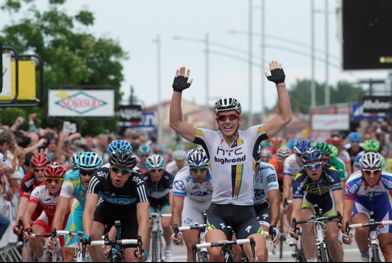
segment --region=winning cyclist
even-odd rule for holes
[[[58,163],[53,162],[46,166],[44,170],[45,180],[45,184],[37,186],[32,192],[29,201],[26,212],[24,213],[23,220],[25,228],[24,227],[25,232],[24,233],[26,238],[29,238],[31,233],[40,234],[50,233],[52,228],[51,228],[63,180],[64,175],[66,170]],[[41,258],[43,254],[43,241],[39,238],[31,238],[30,243],[31,248],[37,258]],[[38,218],[31,225],[32,216],[37,208],[42,206],[43,210]]]
[[[85,203],[85,207],[83,215],[83,227],[85,234],[81,242],[88,244],[91,239],[95,240],[99,240],[103,234],[108,232],[118,219],[121,223],[121,239],[135,239],[141,235],[143,246],[147,243],[148,227],[148,208],[149,206],[146,188],[142,175],[133,171],[137,161],[135,156],[129,149],[123,148],[111,153],[109,160],[111,167],[98,169],[90,181]],[[90,247],[90,252],[91,256],[94,261],[105,261],[102,251],[99,247]],[[124,251],[125,261],[136,260],[134,255],[135,249],[126,247]]]
[[[209,159],[203,148],[197,148],[188,152],[187,159],[188,166],[186,166],[176,174],[173,184],[173,212],[172,220],[173,225],[186,226],[197,224],[204,224],[203,220],[202,213],[208,209],[210,205],[212,196],[212,178],[208,168],[209,164]],[[183,236],[187,249],[187,261],[192,262],[193,258],[192,245],[200,243],[198,230],[183,231]],[[173,234],[172,237],[173,241],[177,244],[181,244],[182,238],[181,233],[177,238]]]
[[[323,163],[323,157],[321,151],[311,148],[307,151],[302,153],[301,157],[304,167],[295,177],[292,186],[293,192],[292,217],[301,220],[307,220],[315,215],[315,205],[322,209],[325,216],[332,216],[336,215],[336,211],[343,212],[343,193],[339,176],[335,168],[327,164]],[[330,250],[333,261],[343,261],[343,250],[338,240],[339,230],[336,222],[329,222],[327,225],[326,237]],[[302,227],[303,231],[302,234],[303,238],[302,241],[306,259],[310,262],[316,262],[317,260],[315,245],[314,225],[305,223]]]
[[[96,152],[84,152],[79,155],[76,161],[75,167],[76,169],[65,175],[63,184],[62,186],[58,203],[52,226],[53,229],[62,229],[65,217],[68,212],[71,202],[72,204],[71,212],[66,225],[66,230],[73,231],[83,231],[83,223],[82,223],[85,200],[89,183],[95,170],[100,168],[102,164],[102,159]],[[64,252],[64,259],[68,262],[73,261],[75,247],[76,249],[79,243],[79,238],[70,236],[66,240]]]
[[[173,176],[164,170],[165,164],[164,157],[158,154],[154,154],[149,156],[146,161],[147,172],[144,176],[144,180],[146,184],[147,190],[148,195],[150,200],[150,205],[149,212],[150,214],[154,212],[161,214],[171,214],[171,207],[170,194],[172,187],[173,180]],[[171,246],[171,217],[162,217],[161,220],[164,238],[166,243],[165,252],[165,257],[166,261],[171,261],[173,256]],[[148,236],[148,243],[150,239]]]
[[[181,105],[182,91],[190,87],[192,80],[188,80],[190,72],[183,67],[177,70],[173,85],[173,93],[170,108],[170,126],[188,141],[202,145],[211,160],[211,170],[213,181],[213,192],[212,203],[208,211],[208,219],[211,227],[215,229],[207,233],[207,242],[226,240],[230,233],[226,226],[231,226],[238,239],[253,237],[256,242],[256,253],[259,260],[265,260],[267,255],[261,245],[264,238],[260,233],[261,229],[256,217],[253,198],[254,194],[253,180],[255,172],[253,165],[258,146],[261,142],[276,134],[291,121],[292,115],[290,101],[284,82],[285,77],[281,64],[273,60],[270,64],[271,75],[266,78],[275,83],[278,91],[279,113],[265,123],[250,127],[246,130],[239,130],[241,107],[240,103],[234,98],[227,98],[218,100],[215,105],[214,110],[219,131],[214,131],[201,128],[197,129],[183,119]],[[214,248],[209,251],[211,261],[222,261],[222,255],[220,249]],[[246,246],[247,257],[252,259],[250,247]]]
[[[379,153],[369,152],[362,155],[360,162],[361,170],[352,174],[346,183],[345,190],[344,203],[343,226],[349,223],[369,223],[370,211],[374,213],[373,217],[375,221],[392,220],[392,203],[391,199],[392,187],[392,174],[382,169],[383,158]],[[392,262],[392,225],[379,227],[380,234],[379,238],[380,242],[380,246],[386,262]],[[369,261],[368,242],[368,228],[357,228],[355,234],[355,239],[361,254],[363,261]],[[351,244],[351,237],[345,236],[346,242]]]

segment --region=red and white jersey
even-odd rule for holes
[[[53,219],[56,209],[57,204],[59,197],[59,195],[55,196],[51,195],[45,185],[40,185],[36,187],[35,187],[30,196],[29,202],[34,203],[36,203],[38,206],[42,207],[49,219]]]

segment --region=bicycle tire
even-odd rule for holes
[[[284,241],[284,237],[282,234],[279,240],[279,259],[282,259],[283,257],[283,249]]]
[[[158,262],[158,254],[159,256],[158,250],[158,246],[157,248],[158,244],[157,233],[154,232],[152,238],[151,252],[151,256],[152,262]]]
[[[371,262],[381,262],[381,257],[380,257],[378,245],[375,245],[375,244],[371,246],[371,250],[372,254],[371,258]]]
[[[208,262],[208,253],[205,251],[201,251],[203,252],[198,253],[198,261],[201,262]]]
[[[318,249],[319,253],[319,262],[330,262],[330,258],[328,256],[329,252],[326,244],[325,243],[321,243],[323,244],[320,244]]]

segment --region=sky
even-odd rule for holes
[[[194,80],[192,86],[184,92],[183,98],[202,104],[205,104],[205,57],[203,39],[208,33],[211,53],[209,57],[210,107],[218,98],[229,96],[237,98],[241,103],[245,112],[251,108],[254,113],[260,111],[262,106],[261,91],[261,79],[263,75],[260,65],[261,41],[260,37],[261,21],[261,0],[252,0],[253,56],[256,65],[252,67],[252,93],[249,92],[248,42],[249,12],[249,0],[113,0],[109,1],[95,0],[68,0],[64,6],[68,14],[75,14],[82,9],[87,9],[95,14],[95,25],[86,31],[98,37],[108,37],[116,40],[129,55],[129,59],[123,62],[125,79],[121,88],[127,98],[129,96],[130,86],[134,87],[136,96],[147,106],[158,102],[158,88],[157,45],[154,41],[159,34],[161,42],[161,100],[169,100],[172,93],[171,85],[177,68],[185,66],[191,70],[191,76]],[[311,70],[311,58],[301,53],[310,54],[310,0],[265,0],[266,61],[277,60],[282,63],[286,74],[286,83],[289,88],[297,79],[310,78]],[[336,10],[339,10],[339,1],[329,0],[329,30],[328,34],[331,64],[329,70],[331,85],[342,79],[351,82],[363,79],[374,78],[384,78],[388,75],[385,70],[367,71],[342,71],[340,66],[341,48],[339,40],[340,24]],[[315,31],[317,57],[325,58],[325,0],[315,0]],[[272,107],[277,101],[276,89],[272,82],[265,81],[266,107]],[[316,61],[316,81],[325,82],[325,62]],[[3,14],[0,18],[0,27],[11,21],[17,22],[17,18],[11,18]],[[174,36],[186,37],[201,40],[195,41],[175,40]],[[37,5],[43,8],[47,6],[47,0],[37,0]],[[246,34],[231,34],[230,30],[242,31]],[[268,70],[268,64],[264,63],[264,70]],[[288,39],[283,42],[276,37]],[[225,50],[222,45],[231,46]]]

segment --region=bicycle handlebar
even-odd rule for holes
[[[90,246],[108,245],[139,245],[139,240],[137,239],[124,239],[120,240],[97,240],[91,241]]]
[[[216,247],[223,247],[235,245],[254,244],[255,240],[254,242],[253,238],[249,238],[251,239],[244,239],[230,240],[226,240],[218,242],[212,242],[197,244],[195,245],[197,249],[207,248]]]
[[[337,213],[337,215],[328,217],[314,217],[310,219],[306,220],[296,221],[295,217],[294,219],[293,217],[292,224],[292,229],[294,229],[294,231],[298,229],[297,226],[301,224],[312,223],[322,223],[330,221],[333,221],[334,219],[338,219],[337,223],[341,223],[342,217],[340,213]]]
[[[363,227],[375,226],[386,225],[392,225],[392,220],[386,220],[388,221],[372,222],[366,223],[362,223],[352,224],[348,226],[350,230],[351,229]]]

